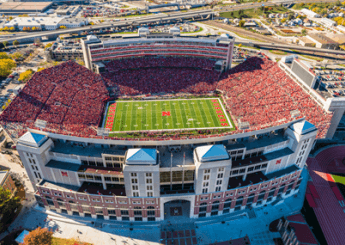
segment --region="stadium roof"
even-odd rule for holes
[[[157,151],[154,149],[144,149],[140,148],[138,149],[130,149],[127,151],[126,164],[129,165],[145,165],[156,164],[157,162]]]
[[[19,139],[20,143],[31,146],[38,147],[47,139],[47,136],[30,132],[27,132]]]
[[[294,124],[290,126],[290,128],[301,135],[306,134],[316,129],[314,125],[309,122],[305,120],[300,122],[294,123]]]
[[[205,162],[214,161],[225,160],[229,159],[229,155],[224,146],[225,145],[207,145],[209,146],[205,146],[197,147],[196,150],[198,157],[201,162]]]

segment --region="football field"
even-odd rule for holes
[[[200,99],[184,99],[162,100],[136,101],[117,101],[108,105],[107,116],[104,124],[104,128],[108,129],[112,132],[130,132],[139,131],[162,130],[181,130],[200,129],[223,128],[234,129],[228,116],[225,111],[223,106],[218,98],[204,98]]]

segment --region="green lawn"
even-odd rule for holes
[[[218,98],[203,98],[201,99],[182,99],[164,100],[142,101],[118,101],[108,106],[107,117],[104,124],[104,128],[109,128],[113,132],[131,132],[140,131],[163,130],[180,130],[203,129],[210,129],[215,128],[235,130],[235,129],[224,109],[221,102]]]
[[[264,11],[263,11],[259,8],[255,8],[251,9],[244,9],[243,12],[243,17],[246,18],[260,18],[258,17],[264,15]],[[240,17],[239,11],[231,11],[229,12],[224,12],[220,13],[220,16],[226,18],[239,18],[239,15]],[[288,8],[277,6],[278,7],[274,7],[276,6],[272,7],[272,10],[269,10],[265,13],[283,13],[290,12]],[[232,13],[234,14],[231,14]]]

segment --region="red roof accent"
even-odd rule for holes
[[[313,197],[319,199],[320,198],[318,194],[314,185],[310,182],[308,183],[308,187]]]
[[[295,223],[289,222],[289,226],[293,228],[297,238],[300,243],[314,244],[317,245],[318,243],[310,229],[308,225],[304,224]]]
[[[337,186],[334,186],[333,185],[332,190],[334,193],[337,199],[340,201],[344,200],[344,199]]]
[[[311,194],[307,193],[306,196],[306,198],[310,206],[310,207],[314,208],[317,207],[317,206]]]

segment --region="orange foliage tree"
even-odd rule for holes
[[[36,244],[45,245],[51,245],[52,243],[52,238],[53,232],[48,230],[49,229],[45,228],[38,227],[38,228],[32,231],[24,238],[24,242],[23,245],[38,245]]]

